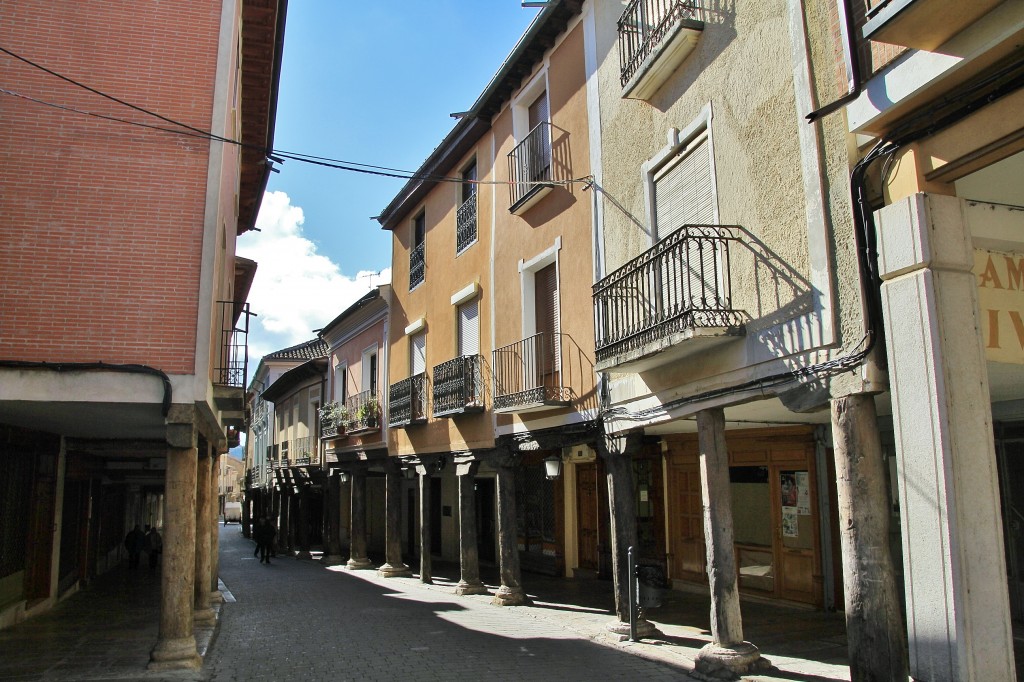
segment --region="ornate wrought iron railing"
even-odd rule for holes
[[[434,367],[432,384],[433,406],[433,416],[438,417],[481,411],[484,407],[483,374],[483,359],[479,354],[457,357]]]
[[[671,28],[681,19],[695,19],[700,9],[700,0],[631,0],[618,21],[619,50],[621,74],[620,78],[623,88],[630,81],[647,58],[665,38]]]
[[[248,302],[218,301],[218,310],[220,334],[218,355],[213,380],[216,385],[245,389],[248,355],[247,340],[250,312]]]
[[[425,242],[423,242],[413,248],[410,252],[410,264],[409,287],[411,290],[423,282],[425,278]]]
[[[621,353],[633,350],[682,330],[703,327],[737,327],[743,324],[742,314],[732,308],[729,244],[737,239],[728,226],[687,225],[661,240],[650,249],[593,285],[596,357],[599,362]]]
[[[456,214],[456,255],[463,251],[477,239],[477,193],[474,191],[458,208]]]
[[[347,432],[354,432],[380,429],[381,407],[379,395],[374,391],[367,390],[349,397],[346,401],[347,420],[345,426]]]
[[[425,422],[427,413],[427,382],[425,373],[420,373],[390,385],[388,399],[389,416],[388,427],[402,427]]]
[[[571,390],[562,383],[563,351],[563,334],[540,333],[493,351],[492,371],[494,376],[494,410],[513,410],[518,407],[552,404],[563,404],[571,401]]]
[[[551,139],[550,124],[542,121],[508,154],[510,185],[510,205],[513,210],[552,180],[551,167]]]
[[[301,437],[297,437],[291,441],[291,457],[297,462],[299,460],[304,458],[308,460],[312,454],[311,445],[311,439],[308,435]]]

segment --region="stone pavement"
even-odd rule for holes
[[[435,585],[423,585],[415,578],[380,578],[372,571],[352,572],[311,561],[282,558],[263,566],[252,556],[253,544],[241,537],[237,524],[221,528],[220,574],[229,603],[222,604],[217,632],[198,633],[205,647],[214,635],[201,672],[146,673],[149,652],[156,640],[159,609],[159,575],[143,569],[112,571],[50,612],[0,633],[0,680],[135,680],[187,682],[263,679],[481,679],[687,679],[694,654],[709,640],[707,595],[670,591],[664,606],[649,612],[660,633],[639,643],[621,642],[604,628],[610,622],[611,582],[594,580],[566,580],[524,573],[524,586],[534,604],[522,607],[494,607],[486,595],[455,596],[456,565],[435,562]],[[850,679],[845,662],[845,634],[841,615],[743,601],[745,633],[778,668],[753,680],[810,682]],[[495,590],[496,572],[485,567],[483,578]]]

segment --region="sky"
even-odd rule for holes
[[[395,0],[385,3],[344,0],[290,0],[288,10],[274,145],[277,149],[347,161],[415,171],[457,122],[448,114],[468,110],[506,58],[539,10],[521,7],[521,0]],[[314,338],[315,332],[370,288],[390,279],[391,238],[372,217],[379,215],[403,186],[403,180],[340,171],[288,160],[272,174],[257,222],[258,230],[239,237],[237,253],[259,263],[248,301],[256,317],[249,323],[250,376],[264,354]]]

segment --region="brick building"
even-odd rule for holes
[[[180,5],[148,1],[81,4],[29,1],[5,5],[0,70],[5,89],[0,101],[4,155],[0,170],[4,284],[0,299],[0,475],[3,496],[0,574],[0,623],[9,625],[57,602],[118,560],[125,532],[136,524],[163,524],[165,553],[160,639],[153,653],[154,668],[196,665],[193,618],[211,618],[210,599],[216,584],[215,459],[235,438],[242,423],[248,290],[257,264],[235,256],[235,239],[253,226],[268,173],[285,12],[285,0],[207,0]]]

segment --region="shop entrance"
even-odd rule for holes
[[[1001,492],[1007,575],[1011,615],[1012,619],[1019,622],[1024,622],[1024,529],[1024,423],[1010,426],[998,425],[996,445]]]

